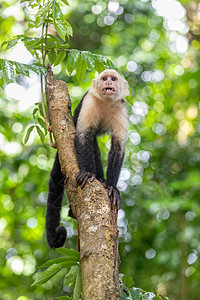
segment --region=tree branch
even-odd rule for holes
[[[46,90],[48,113],[50,125],[55,139],[62,171],[66,178],[65,183],[65,187],[72,211],[78,221],[80,238],[80,258],[82,277],[83,300],[107,300],[122,299],[120,292],[120,287],[118,270],[119,266],[118,243],[117,216],[117,210],[111,210],[110,201],[106,191],[100,182],[96,180],[92,183],[88,181],[83,190],[76,185],[76,175],[79,170],[74,147],[74,140],[75,130],[71,113],[71,104],[67,84],[62,81],[56,80],[52,72],[49,66],[46,78]]]

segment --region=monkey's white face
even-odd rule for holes
[[[99,85],[100,89],[104,96],[110,97],[116,94],[118,94],[119,86],[119,79],[117,75],[115,74],[109,74],[103,73],[99,79]]]
[[[99,97],[97,98],[103,99],[118,100],[125,99],[123,98],[130,94],[129,93],[127,81],[123,79],[121,75],[116,71],[112,69],[109,69],[105,70],[99,74],[98,78],[93,80],[92,89],[93,93]]]

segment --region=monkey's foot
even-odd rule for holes
[[[79,171],[76,177],[77,184],[81,186],[81,188],[85,188],[84,187],[88,179],[91,178],[90,182],[93,182],[96,177],[95,176],[95,175],[89,172],[83,171]]]
[[[111,200],[113,206],[115,206],[116,205],[118,210],[120,209],[121,205],[121,198],[119,190],[118,191],[117,187],[111,186],[106,186],[106,190],[108,191],[108,195]]]

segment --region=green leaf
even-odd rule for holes
[[[62,20],[54,19],[54,24],[56,31],[60,37],[61,37],[64,41],[67,34],[67,31],[65,27],[65,23],[64,25]]]
[[[71,249],[64,248],[60,247],[62,248],[56,248],[56,251],[61,254],[66,255],[64,256],[70,257],[77,261],[77,262],[80,261],[80,253],[78,251]]]
[[[66,56],[66,51],[60,51],[58,55],[57,55],[55,60],[54,65],[55,66],[59,64],[63,61]]]
[[[16,39],[15,39],[8,41],[8,40],[3,42],[1,45],[1,49],[4,50],[4,51],[9,49],[16,45],[18,42],[18,40]],[[4,49],[5,44],[6,46]]]
[[[95,59],[95,71],[96,69],[98,73],[100,73],[107,68],[110,68],[110,66],[109,66],[107,58],[103,57],[105,56],[99,55],[94,54],[93,56]]]
[[[57,264],[59,264],[66,267],[68,266],[70,267],[76,265],[77,265],[77,260],[72,260],[70,256],[70,258],[62,257],[60,258],[56,258],[48,261],[40,266],[39,268],[45,268],[50,266],[56,263]],[[62,264],[62,263],[66,263],[67,264]]]
[[[41,116],[44,117],[43,115],[42,104],[41,102],[38,102],[34,104],[37,105]]]
[[[139,300],[142,298],[140,296],[142,295],[142,291],[140,289],[136,288],[131,288],[130,291],[130,295],[131,293],[132,300]]]
[[[10,61],[3,59],[1,59],[1,65],[3,72],[3,76],[6,83],[7,84],[9,84],[15,82],[14,68],[13,67],[12,63]]]
[[[85,61],[81,58],[81,57],[80,55],[76,63],[76,76],[79,84],[80,84],[85,75],[87,69],[87,65]]]
[[[31,126],[27,129],[27,130],[24,140],[24,144],[26,144],[28,142],[30,135],[33,130],[35,126],[33,125]]]
[[[39,111],[38,107],[36,107],[37,108],[34,108],[33,113],[33,117],[35,120],[35,116],[38,111]]]
[[[82,59],[86,62],[88,68],[90,69],[94,69],[95,65],[95,59],[92,53],[88,51],[82,51],[81,54]]]
[[[45,122],[43,119],[38,117],[37,120],[41,127],[44,128],[45,132],[45,136],[47,134],[47,130]]]
[[[122,278],[122,281],[124,285],[128,288],[131,288],[133,285],[133,278],[132,277],[128,275],[124,275]]]
[[[72,29],[70,24],[64,20],[64,17],[60,8],[59,3],[54,0],[53,3],[53,19],[55,28],[59,36],[64,40],[66,35],[72,35]]]
[[[64,17],[58,2],[57,2],[54,0],[53,3],[53,19],[63,19],[63,17]]]
[[[29,76],[29,72],[27,66],[27,65],[20,63],[19,63],[15,61],[13,61],[14,64],[18,73],[23,74],[21,75]]]
[[[68,296],[59,296],[61,297],[56,297],[56,299],[61,300],[72,300],[72,298]]]
[[[35,49],[35,47],[37,47],[42,46],[42,45],[44,42],[44,37],[42,36],[39,38],[28,38],[21,40],[24,41],[24,44],[28,51],[32,51],[31,50]]]
[[[63,3],[69,6],[70,6],[67,0],[61,0]]]
[[[36,128],[37,132],[40,137],[41,142],[44,143],[45,136],[43,132],[42,131],[39,126],[36,126]]]
[[[79,263],[75,260],[71,260],[64,262],[60,263],[61,267],[63,268],[67,268],[73,266],[75,266]]]
[[[50,34],[48,34],[46,39],[45,40],[46,44],[46,48],[51,50],[56,49],[64,49],[69,47],[69,44],[65,43],[62,43],[60,39],[60,38],[54,36]]]
[[[68,24],[70,23],[65,20],[65,23],[67,31],[68,38],[70,37],[68,36],[73,36],[73,30],[70,24]]]
[[[130,298],[129,294],[128,296],[127,293],[128,289],[127,288],[124,284],[122,284],[121,289],[122,296],[124,300],[129,300]]]
[[[42,73],[45,77],[47,73],[47,69],[44,67],[42,67],[37,65],[31,64],[33,65],[27,65],[27,68],[31,69],[33,71],[38,74]]]
[[[20,39],[24,38],[24,35],[17,35],[12,38],[12,39],[4,41],[1,45],[1,49],[4,50],[4,51],[9,49],[16,45]]]
[[[68,59],[70,64],[73,69],[75,69],[76,65],[76,63],[80,55],[80,53],[77,49],[73,49],[69,52],[68,57]]]
[[[111,60],[107,59],[107,64],[109,68],[114,69],[120,73],[118,68],[117,67]]]
[[[77,266],[72,266],[69,271],[66,275],[64,279],[64,285],[69,285],[69,288],[73,287],[75,284],[77,273],[79,268],[78,264]]]
[[[36,279],[32,285],[32,286],[38,284],[42,284],[48,281],[49,280],[57,273],[61,270],[61,266],[59,264],[55,264],[51,266],[46,270],[40,274],[39,275]]]
[[[60,48],[63,49],[68,49],[70,45],[68,44],[70,43],[64,43],[60,45]]]
[[[105,67],[103,63],[98,59],[96,59],[95,62],[95,69],[99,74],[106,69],[105,68]]]
[[[51,5],[52,7],[53,0],[50,1],[49,1],[44,5],[42,5],[40,9],[38,11],[35,16],[35,27],[37,28],[41,26],[44,22],[45,19],[50,11]]]
[[[58,264],[54,264],[52,265],[38,276],[32,285],[39,284],[37,283],[42,284],[46,282],[50,279],[63,268],[64,268],[68,267],[77,263],[78,262],[72,262],[66,261],[68,262],[62,262]]]
[[[142,295],[142,300],[145,300],[154,299],[155,296],[157,296],[153,293],[149,292],[145,293]]]
[[[61,297],[56,297],[56,299],[61,300],[71,300],[72,298],[68,296],[59,296]]]
[[[73,67],[72,69],[70,62],[68,58],[66,66],[67,68],[68,73],[71,75],[71,74],[74,69]]]
[[[82,288],[81,277],[81,270],[80,265],[78,271],[76,278],[76,281],[73,294],[73,300],[79,300],[80,298]]]
[[[56,58],[56,54],[55,51],[52,51],[48,53],[48,57],[51,64],[53,65]]]

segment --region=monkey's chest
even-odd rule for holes
[[[97,134],[100,135],[107,133],[109,134],[112,133],[114,127],[116,122],[119,117],[119,115],[118,111],[109,107],[106,109],[107,108],[103,109],[101,107],[100,113],[97,119],[99,119],[98,120],[97,124],[96,122]]]
[[[114,131],[117,126],[117,123],[121,122],[120,119],[120,107],[105,103],[91,101],[91,97],[87,97],[85,102],[84,102],[78,119],[77,126],[77,130],[80,132],[86,132],[91,130],[93,131],[94,130],[96,135],[101,135],[106,133],[110,134]]]

